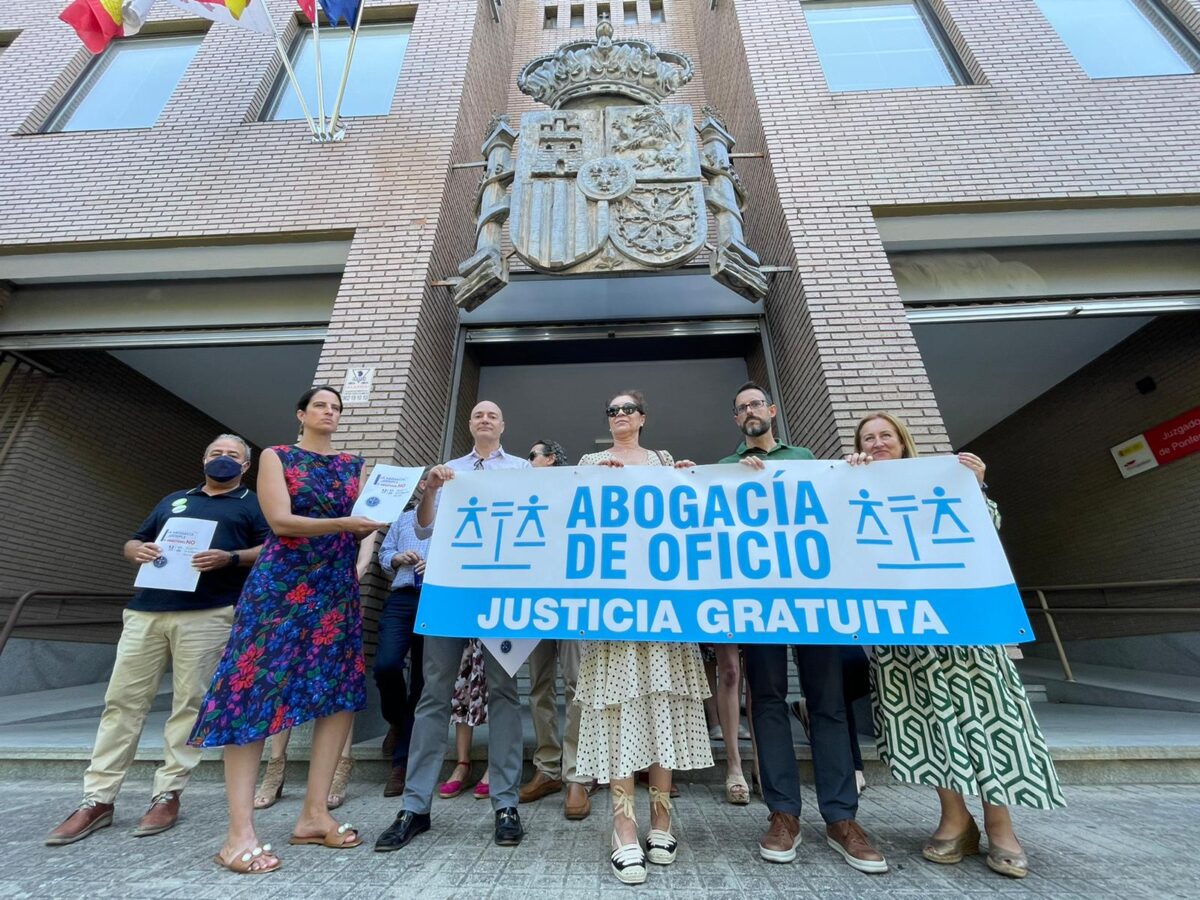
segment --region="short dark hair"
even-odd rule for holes
[[[742,393],[748,390],[757,390],[762,393],[765,400],[768,405],[774,402],[769,391],[754,381],[751,380],[744,383],[736,390],[733,400],[733,404],[736,412],[737,397]]]
[[[554,466],[563,466],[567,465],[567,457],[566,452],[562,445],[555,441],[543,439],[539,439],[534,442],[534,446],[541,445],[544,449],[543,456],[554,456]]]
[[[313,397],[318,393],[324,391],[333,393],[337,398],[339,406],[343,405],[342,397],[339,391],[335,388],[329,385],[314,385],[302,395],[297,402],[297,411],[302,412],[306,410]]]

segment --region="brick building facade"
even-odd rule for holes
[[[136,129],[44,134],[43,125],[84,70],[90,56],[57,17],[61,0],[33,0],[0,10],[0,150],[6,166],[0,240],[0,327],[35,283],[53,283],[59,260],[64,280],[82,283],[100,255],[107,281],[123,282],[122,260],[151,252],[278,253],[337,242],[347,249],[313,381],[340,384],[348,365],[375,368],[370,405],[347,408],[340,441],[372,461],[427,462],[465,444],[462,413],[474,401],[486,360],[463,351],[464,330],[446,282],[474,249],[474,211],[480,141],[494,112],[518,116],[536,105],[516,89],[516,75],[530,59],[593,33],[599,14],[612,13],[618,37],[639,37],[692,56],[697,74],[672,101],[719,108],[738,142],[736,165],[747,190],[747,240],[774,272],[767,300],[743,313],[757,320],[766,338],[743,349],[748,373],[774,382],[792,439],[829,458],[849,449],[855,420],[868,409],[891,409],[906,418],[926,452],[951,449],[944,412],[893,269],[897,251],[991,247],[975,228],[1008,227],[1005,245],[1080,243],[1074,217],[1105,209],[1124,242],[1179,240],[1183,258],[1200,248],[1200,76],[1093,79],[1084,73],[1034,0],[930,0],[922,5],[961,62],[967,84],[907,89],[831,92],[799,0],[636,0],[636,24],[625,24],[627,3],[526,0],[429,0],[404,4],[368,0],[368,18],[413,23],[390,114],[349,120],[348,139],[324,145],[310,141],[303,121],[259,121],[281,66],[268,38],[231,28],[211,27],[155,126]],[[0,502],[10,511],[0,555],[0,588],[10,593],[45,583],[79,586],[78,576],[61,577],[57,519],[25,491],[47,459],[84,468],[90,496],[89,543],[113,556],[151,498],[176,487],[187,466],[154,465],[133,493],[98,462],[124,427],[112,404],[139,378],[113,361],[51,356],[36,337],[7,330],[0,346],[61,367],[107,399],[71,409],[83,460],[66,460],[48,438],[65,408],[42,397],[0,461]],[[1081,577],[1096,547],[1066,547],[1061,567],[1038,550],[1037,523],[1009,540],[1019,578],[1059,581]],[[148,455],[188,458],[210,418],[167,397],[159,407],[160,435],[139,440]],[[1039,415],[1034,408],[979,439],[999,480],[1022,462],[1014,425]],[[1200,455],[1153,474],[1161,515],[1169,516],[1200,471]],[[1165,378],[1156,405],[1176,413],[1196,404],[1195,383]],[[1130,553],[1104,577],[1128,581],[1159,576],[1153,555]],[[1161,7],[1188,33],[1200,34],[1200,0],[1162,0]],[[118,564],[88,564],[86,581],[104,589],[123,588],[129,576]],[[1180,331],[1161,324],[1129,339],[1179,353]],[[271,9],[286,44],[303,28],[294,8],[280,0]],[[1141,233],[1125,223],[1162,210],[1175,229]],[[159,30],[201,28],[167,6],[155,12]],[[1129,408],[1115,431],[1135,433],[1159,412]],[[1184,546],[1200,537],[1200,522],[1184,516]],[[0,408],[17,409],[19,390],[0,397]],[[1116,472],[1098,469],[1088,477],[1111,482]],[[1195,559],[1170,571],[1197,575]],[[102,327],[87,346],[105,350]],[[1086,253],[1103,252],[1103,239],[1094,236]]]

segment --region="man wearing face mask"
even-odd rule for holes
[[[203,752],[187,744],[201,702],[229,637],[237,601],[248,573],[270,531],[255,494],[241,484],[252,458],[248,444],[239,436],[223,433],[206,448],[203,459],[204,483],[164,496],[124,547],[123,556],[134,564],[152,563],[163,554],[154,540],[171,517],[206,519],[217,523],[210,549],[194,554],[192,564],[201,572],[194,592],[154,589],[140,589],[124,612],[122,631],[91,761],[84,777],[84,798],[81,806],[45,839],[48,846],[71,844],[112,823],[115,798],[136,752],[143,726],[169,662],[172,667],[172,709],[164,730],[164,763],[155,773],[151,805],[132,833],[138,837],[157,834],[171,828],[178,818],[180,795]]]

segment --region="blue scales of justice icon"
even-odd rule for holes
[[[873,499],[866,489],[859,490],[857,499],[848,500],[849,505],[858,508],[859,516],[856,533],[856,543],[860,545],[904,548],[911,559],[904,562],[876,562],[878,569],[961,569],[967,567],[964,562],[933,561],[923,558],[914,529],[914,518],[921,514],[932,515],[932,526],[929,532],[931,544],[939,546],[968,544],[976,542],[969,529],[955,511],[955,507],[963,502],[960,497],[948,497],[944,487],[934,486],[929,497],[920,499],[914,494],[888,496],[884,499]],[[885,517],[893,525],[890,531],[885,521]],[[892,533],[902,528],[902,535]]]
[[[537,495],[531,495],[526,503],[510,500],[495,500],[490,505],[480,504],[478,497],[470,497],[466,505],[455,509],[461,518],[450,546],[457,549],[476,552],[465,554],[460,568],[464,570],[527,570],[533,567],[530,562],[518,562],[518,558],[531,550],[546,547],[546,540],[541,515],[550,508],[547,504],[539,503]],[[482,556],[487,561],[479,561]]]

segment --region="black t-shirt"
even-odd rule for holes
[[[237,551],[259,546],[271,532],[254,493],[246,487],[212,497],[199,488],[171,493],[161,500],[135,533],[133,539],[153,543],[169,518],[184,517],[215,521],[217,525],[210,549]],[[243,566],[230,566],[200,574],[195,592],[188,592],[146,588],[139,591],[128,605],[130,609],[146,612],[190,611],[216,608],[236,604],[250,570]]]

